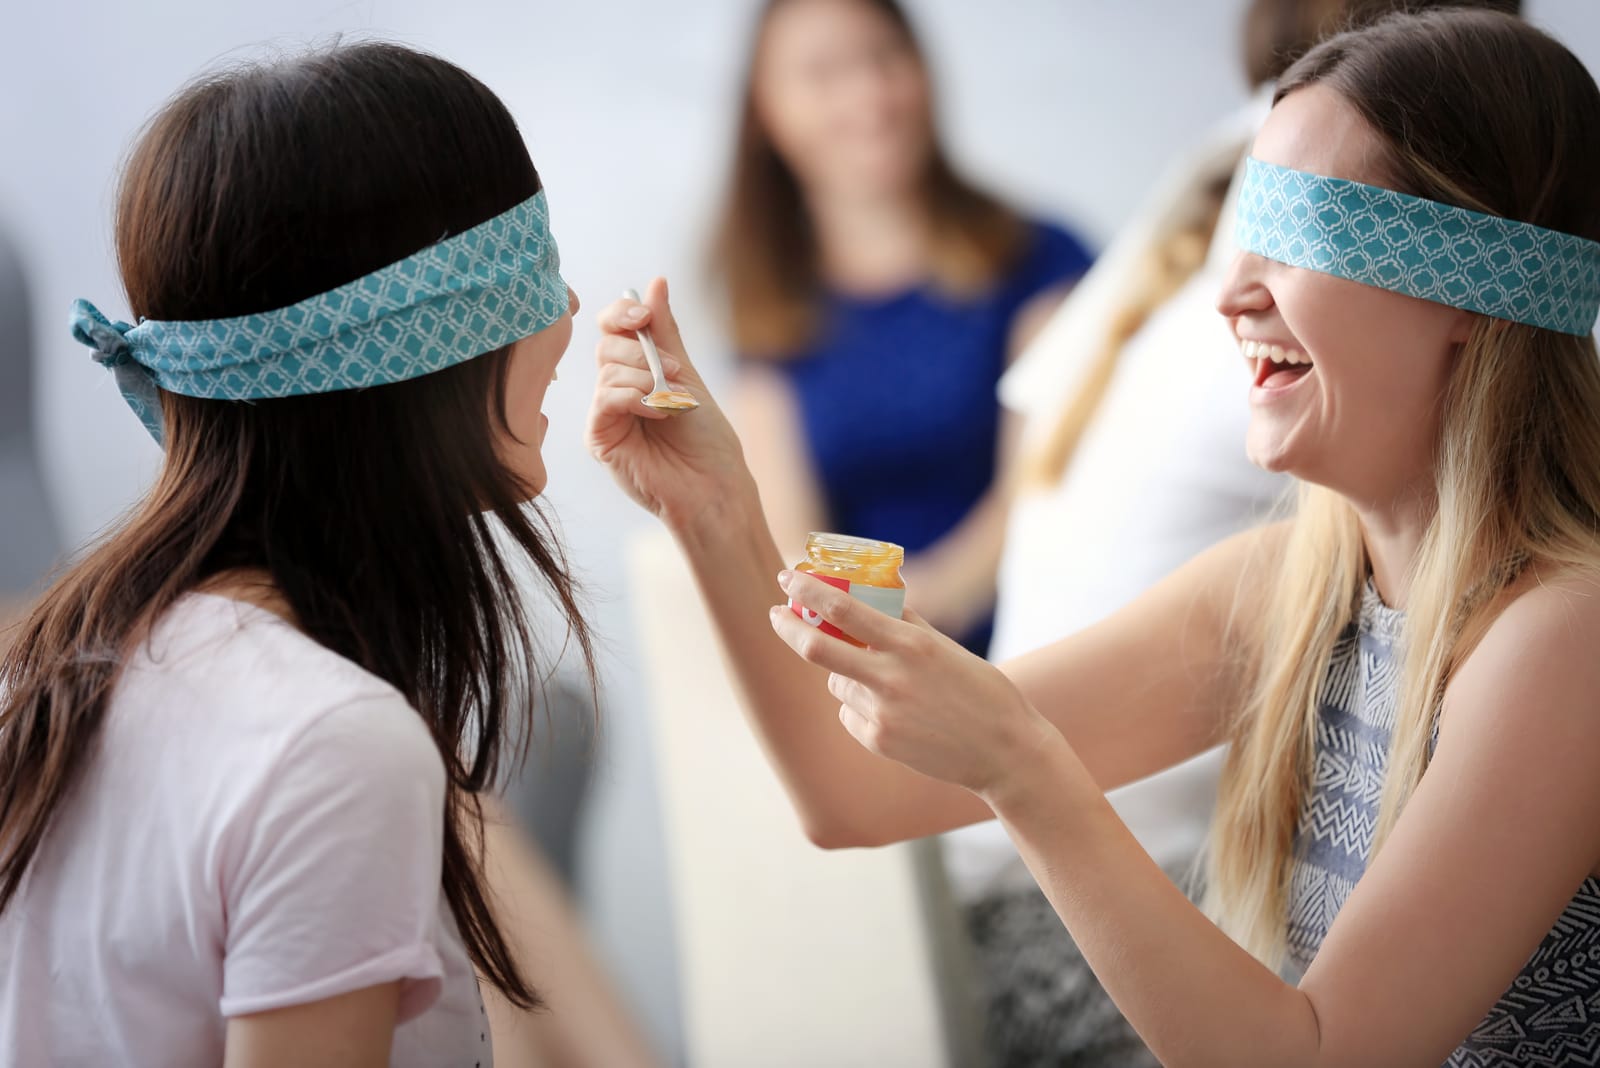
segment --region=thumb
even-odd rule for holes
[[[652,335],[658,346],[667,350],[687,368],[692,369],[692,364],[681,336],[680,330],[670,307],[667,280],[657,275],[647,286],[644,301],[651,311],[649,322]]]

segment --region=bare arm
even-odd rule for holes
[[[1586,876],[1600,866],[1600,780],[1592,772],[1600,750],[1600,659],[1600,581],[1535,588],[1508,608],[1450,685],[1437,755],[1390,838],[1339,913],[1299,988],[1285,983],[1220,932],[1164,877],[1111,810],[1085,762],[1022,701],[1002,705],[998,725],[975,723],[985,686],[977,672],[940,674],[926,683],[906,672],[926,636],[905,624],[859,614],[852,622],[875,647],[870,653],[820,641],[777,618],[774,625],[798,652],[845,675],[846,723],[863,746],[973,790],[994,809],[1105,987],[1164,1064],[1275,1068],[1331,1068],[1438,1064],[1463,1040],[1508,987]],[[826,619],[851,608],[835,591],[818,595]]]
[[[388,1064],[398,1010],[400,982],[392,982],[305,1004],[232,1018],[227,1022],[224,1068],[276,1068],[283,1065],[295,1065],[299,1068],[382,1068]]]
[[[1014,493],[1014,476],[1021,421],[1013,413],[1002,411],[994,481],[961,521],[936,542],[907,559],[904,569],[908,587],[908,603],[938,629],[959,634],[974,626],[993,605],[999,564]],[[829,527],[825,501],[809,456],[793,391],[774,371],[759,367],[744,368],[736,381],[732,414],[774,538],[787,560],[797,559],[807,532]],[[1069,282],[1036,295],[1016,313],[1008,338],[1007,363],[1026,347],[1074,285]]]
[[[752,367],[741,370],[735,381],[732,415],[749,469],[761,496],[772,537],[790,562],[800,558],[806,536],[812,531],[829,529],[827,507],[807,447],[793,389],[772,369]]]
[[[657,344],[676,355],[681,370],[677,376],[705,405],[692,415],[668,422],[637,403],[649,387],[641,354],[622,315],[631,305],[621,301],[602,312],[601,376],[590,424],[590,445],[634,498],[663,518],[683,549],[714,621],[748,713],[812,840],[827,846],[872,845],[933,834],[992,816],[990,810],[970,792],[927,777],[860,748],[839,722],[840,699],[829,692],[828,673],[793,656],[766,624],[769,609],[782,598],[773,581],[785,562],[772,541],[754,484],[726,422],[686,360],[659,285],[651,288]],[[1247,536],[1208,553],[1109,622],[1006,668],[1057,729],[1074,741],[1104,787],[1130,781],[1201,751],[1214,741],[1230,683],[1233,643],[1224,625],[1254,544]]]
[[[807,532],[832,528],[802,429],[793,390],[771,370],[752,368],[740,373],[735,392],[734,421],[774,539],[789,562],[799,559]],[[909,603],[939,628],[960,633],[976,623],[993,603],[997,571],[1011,496],[1008,471],[1017,431],[1013,419],[1004,420],[998,477],[962,520],[934,544],[908,558],[905,565]]]
[[[503,1068],[652,1068],[660,1064],[584,938],[582,921],[558,880],[525,837],[494,804],[485,803],[485,873],[510,949],[549,1007],[533,1014],[513,1006],[491,986],[482,987],[494,1040],[495,1063]]]
[[[965,517],[938,541],[907,562],[908,603],[940,631],[960,634],[973,627],[994,604],[997,578],[1016,487],[1016,469],[1022,426],[1022,417],[1002,407],[994,481]],[[1007,355],[1008,365],[1026,348],[1075,285],[1073,281],[1041,292],[1028,301],[1014,317],[1008,338]]]
[[[908,587],[908,604],[941,631],[962,634],[978,623],[994,604],[999,566],[1014,495],[1014,466],[1021,423],[1017,416],[1003,410],[995,479],[959,523],[933,544],[906,561],[904,572]]]

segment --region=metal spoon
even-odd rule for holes
[[[643,348],[648,366],[654,378],[653,391],[643,399],[643,404],[656,410],[671,413],[688,411],[698,407],[700,403],[687,391],[672,389],[667,382],[659,353],[648,328],[640,327],[636,332]],[[636,302],[643,303],[637,290],[630,288],[624,291],[625,297]]]

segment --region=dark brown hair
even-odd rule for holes
[[[532,495],[495,454],[496,429],[508,434],[503,399],[508,349],[436,373],[378,388],[246,403],[162,395],[167,453],[157,483],[133,514],[55,582],[26,620],[0,674],[0,909],[11,901],[40,843],[93,753],[121,662],[176,599],[211,576],[238,568],[265,571],[306,635],[397,687],[428,725],[448,770],[442,886],[477,971],[516,1004],[538,1004],[497,925],[483,884],[478,792],[491,785],[505,749],[526,747],[531,707],[515,698],[535,664],[529,622],[516,596],[518,564],[497,546],[511,542],[541,573],[593,675],[592,649],[559,546],[537,512],[523,505]],[[165,320],[212,319],[283,307],[356,278],[503,212],[537,192],[541,184],[509,111],[483,84],[450,63],[394,45],[367,42],[208,77],[180,93],[148,126],[126,166],[117,202],[116,247],[130,306],[136,316]]]
[[[711,265],[725,292],[732,339],[742,357],[784,358],[809,341],[817,328],[821,283],[816,234],[797,177],[777,151],[758,114],[754,91],[761,46],[776,11],[799,0],[767,0],[759,14],[750,47],[730,183],[712,246]],[[935,282],[952,292],[968,292],[990,281],[1022,252],[1026,231],[1020,219],[1000,202],[968,183],[952,168],[939,143],[929,115],[930,145],[920,190],[931,224],[930,268]],[[888,21],[925,74],[928,65],[906,13],[896,0],[856,0]]]
[[[1243,52],[1246,76],[1251,86],[1259,86],[1276,80],[1317,42],[1335,33],[1369,24],[1387,15],[1398,12],[1415,12],[1443,6],[1471,6],[1520,16],[1523,6],[1521,0],[1436,0],[1254,0],[1245,15],[1243,27]]]

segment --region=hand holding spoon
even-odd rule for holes
[[[636,332],[644,351],[649,369],[654,379],[652,392],[643,399],[643,404],[655,410],[670,413],[688,411],[699,407],[699,402],[686,391],[672,389],[667,382],[663,369],[661,359],[648,327],[639,327]],[[624,296],[631,300],[643,303],[637,290],[630,288],[624,291]]]

